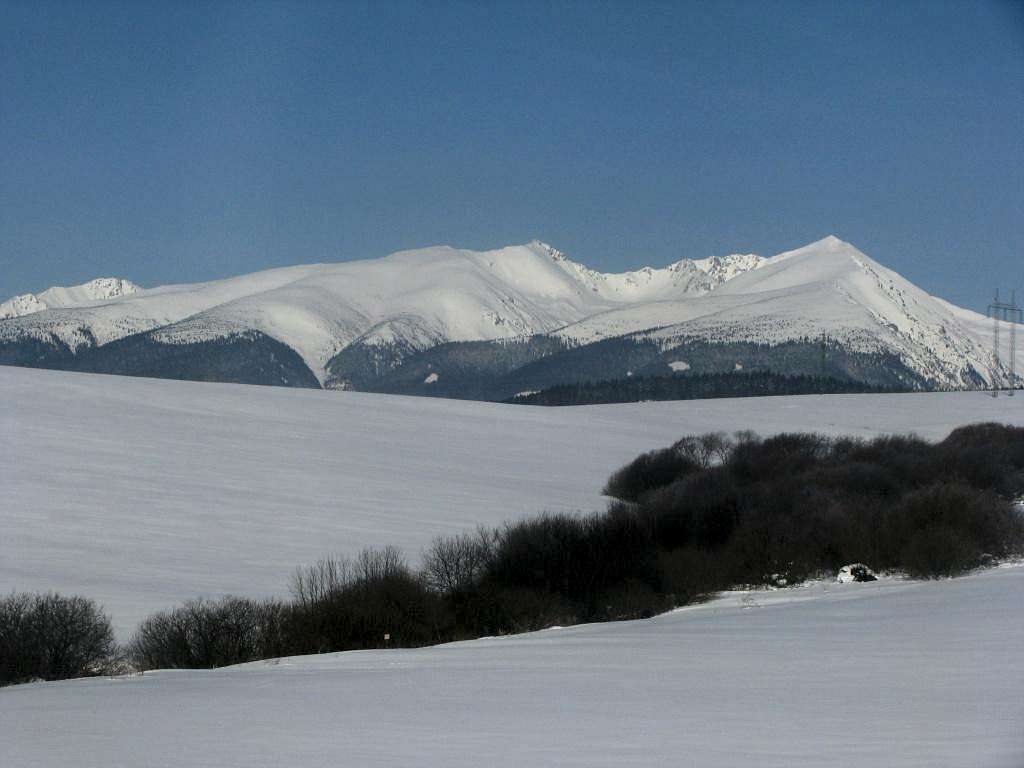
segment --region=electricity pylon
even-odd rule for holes
[[[1009,326],[1009,358],[1008,362],[1009,384],[1008,396],[1013,396],[1016,385],[1015,357],[1016,353],[1016,331],[1017,325],[1024,322],[1024,310],[1016,305],[1015,291],[1011,292],[1011,298],[1009,302],[999,301],[998,289],[993,303],[988,306],[988,314],[993,320],[993,357],[992,380],[992,396],[997,398],[1000,387],[1000,333],[1001,323],[1007,322]]]

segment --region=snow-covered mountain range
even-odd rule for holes
[[[181,378],[220,379],[219,370],[230,368],[225,380],[245,380],[254,364],[262,371],[256,382],[366,389],[418,359],[409,380],[425,386],[453,378],[437,351],[459,342],[491,342],[486,369],[493,374],[495,356],[509,344],[531,344],[523,364],[615,339],[657,350],[645,363],[644,374],[701,371],[700,360],[687,358],[694,344],[715,349],[716,366],[735,347],[735,369],[743,368],[742,349],[769,349],[802,344],[827,344],[849,355],[868,355],[900,369],[893,379],[917,386],[966,387],[983,385],[1007,374],[993,368],[990,325],[984,317],[931,296],[838,238],[831,237],[769,258],[751,254],[678,261],[668,266],[611,275],[591,270],[541,242],[481,252],[442,247],[400,252],[379,259],[281,268],[205,283],[142,289],[125,280],[109,279],[17,297],[0,308],[0,363],[169,376],[167,354],[180,366],[185,351],[200,350],[206,367],[201,376],[182,372]],[[606,365],[605,379],[633,374],[631,367],[612,358]],[[259,379],[290,355],[288,372]],[[572,379],[561,364],[558,375],[540,385]],[[231,356],[230,365],[216,362],[215,357]],[[463,363],[456,375],[472,375]]]

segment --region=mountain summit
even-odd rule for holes
[[[100,280],[70,289],[53,289],[0,304],[0,363],[185,378],[493,398],[574,381],[741,370],[826,374],[874,384],[904,387],[967,387],[983,385],[1006,373],[992,368],[988,325],[983,317],[934,298],[837,237],[833,236],[768,258],[753,254],[718,256],[614,274],[594,271],[540,241],[488,251],[472,251],[442,246],[396,253],[379,259],[280,268],[207,283],[140,289],[127,281]]]

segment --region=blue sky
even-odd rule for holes
[[[209,3],[0,2],[0,297],[105,275],[125,276],[145,285],[210,279],[279,265],[380,256],[399,249],[444,243],[480,249],[541,238],[597,269],[618,270],[739,251],[772,254],[835,233],[927,289],[965,306],[982,307],[996,286],[1024,288],[1024,4],[1003,2],[823,2]]]

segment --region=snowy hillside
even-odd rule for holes
[[[1008,567],[949,581],[917,583],[886,580],[869,584],[819,584],[774,592],[736,593],[648,620],[587,625],[420,649],[362,651],[289,658],[213,670],[158,671],[131,678],[81,680],[20,686],[0,691],[0,722],[5,723],[4,765],[32,768],[174,765],[182,768],[349,765],[451,767],[548,765],[809,768],[844,766],[1016,768],[1024,764],[1023,615],[1019,604],[1024,568]]]
[[[684,760],[708,767],[856,765],[1018,767],[1024,757],[1021,737],[1024,623],[1019,607],[1024,567],[1008,567],[950,581],[819,584],[774,592],[736,593],[645,621],[588,625],[414,650],[368,651],[290,658],[219,670],[148,672],[143,676],[24,685],[0,690],[3,765],[30,767],[135,765],[218,766],[343,765],[669,765]],[[639,453],[693,432],[752,428],[764,434],[793,429],[862,435],[910,431],[938,439],[959,424],[988,420],[1024,425],[1024,397],[994,399],[980,393],[827,396],[653,403],[559,409],[104,376],[0,367],[0,489],[0,587],[5,590],[56,590],[85,594],[104,603],[124,639],[144,615],[201,594],[283,595],[293,568],[332,552],[350,554],[367,545],[400,544],[413,558],[433,536],[548,510],[593,510],[603,505],[596,492],[612,470]]]
[[[193,344],[207,362],[221,355],[235,375],[221,379],[262,383],[304,380],[292,370],[274,372],[274,353],[239,348],[233,340],[260,334],[295,351],[308,369],[306,378],[332,388],[415,392],[387,381],[413,356],[453,342],[508,342],[551,337],[571,348],[621,336],[656,341],[662,350],[682,348],[694,340],[721,345],[828,341],[849,353],[889,360],[890,375],[875,380],[934,387],[975,388],[1007,374],[992,369],[990,331],[983,317],[930,296],[846,243],[833,237],[767,259],[752,254],[679,261],[667,267],[611,275],[593,271],[541,242],[481,252],[439,247],[397,253],[380,259],[282,268],[207,283],[140,290],[126,281],[98,281],[73,289],[52,289],[6,302],[0,325],[0,363],[167,376],[167,347]],[[417,381],[479,378],[486,371],[464,365],[458,370],[414,370]],[[182,378],[218,378],[217,364],[197,373],[176,359],[172,370]],[[92,351],[130,336],[137,341],[90,359]],[[682,369],[663,362],[647,371],[648,375],[670,374]],[[537,388],[565,382],[565,369],[557,377],[530,383]],[[610,364],[604,377],[625,375],[628,364]],[[525,363],[552,353],[548,345],[540,345]],[[790,373],[782,357],[768,363],[780,373]],[[832,373],[856,378],[856,364]],[[509,395],[499,387],[483,398],[500,399]],[[487,365],[503,354],[496,346]],[[1024,360],[1024,335],[1018,340]]]
[[[499,523],[543,511],[603,509],[599,491],[611,472],[643,451],[667,445],[686,433],[750,428],[763,433],[808,430],[865,435],[904,430],[939,439],[958,424],[990,420],[1024,425],[1024,397],[992,399],[980,393],[823,396],[696,401],[550,409],[468,402],[139,379],[0,367],[0,435],[0,481],[4,502],[0,510],[0,588],[81,591],[104,603],[122,634],[129,632],[144,615],[198,594],[229,592],[249,595],[282,594],[293,569],[333,551],[353,553],[366,546],[396,543],[414,557],[435,534]]]

